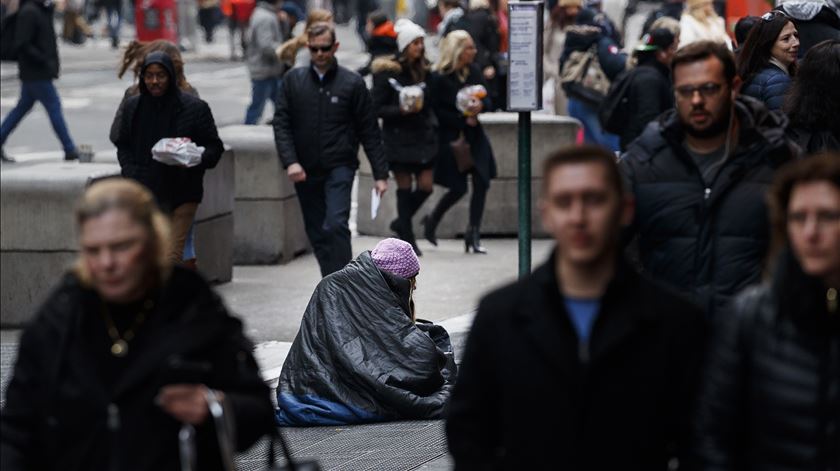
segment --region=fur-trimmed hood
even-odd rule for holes
[[[378,73],[387,72],[397,74],[401,73],[402,69],[402,65],[397,61],[395,57],[378,57],[373,60],[371,64],[371,72],[374,74]]]

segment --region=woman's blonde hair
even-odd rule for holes
[[[491,7],[489,0],[469,0],[468,5],[469,10],[486,9],[490,9]]]
[[[648,29],[648,31],[652,31],[656,29],[665,29],[672,33],[675,38],[679,38],[681,30],[679,20],[673,18],[668,16],[664,16],[657,19],[652,23]]]
[[[446,74],[453,73],[458,65],[459,59],[466,46],[467,42],[473,38],[465,30],[454,30],[444,37],[440,44],[439,60],[435,65],[433,70]],[[466,75],[466,71],[456,71],[463,75],[464,79]]]
[[[708,22],[711,20],[719,17],[713,8],[713,2],[710,0],[687,0],[685,7],[685,12],[701,22]],[[708,6],[712,6],[712,8],[707,8]]]
[[[77,205],[76,212],[77,231],[81,232],[82,225],[89,220],[98,217],[111,210],[121,210],[126,212],[133,220],[147,229],[150,237],[149,243],[159,282],[166,281],[172,269],[171,252],[172,241],[170,225],[168,220],[155,203],[153,195],[139,183],[123,178],[109,178],[93,184],[87,189]],[[74,272],[82,283],[87,286],[91,286],[91,275],[80,255],[74,266]]]

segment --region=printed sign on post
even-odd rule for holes
[[[542,81],[543,77],[542,66],[543,8],[543,1],[512,1],[508,3],[509,25],[509,70],[507,87],[508,95],[508,111],[532,111],[542,109]]]

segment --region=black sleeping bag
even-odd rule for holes
[[[304,314],[301,326],[283,366],[277,391],[278,407],[276,415],[279,425],[337,425],[403,419],[440,419],[457,375],[449,334],[441,327],[425,321],[412,322],[407,314],[408,298],[408,280],[380,271],[374,264],[369,252],[364,252],[343,269],[324,278],[316,288]]]

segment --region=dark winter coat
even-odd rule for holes
[[[22,0],[15,22],[14,49],[17,54],[18,70],[20,81],[51,80],[59,77],[59,58],[57,50],[56,37],[53,21],[53,8],[44,5],[41,0]]]
[[[322,83],[313,67],[302,67],[291,70],[284,77],[273,122],[275,142],[280,159],[284,168],[298,162],[308,174],[322,175],[339,166],[358,167],[358,146],[362,143],[376,179],[388,179],[388,169],[382,146],[381,136],[371,98],[364,81],[361,76],[333,62]]]
[[[698,428],[696,450],[702,464],[700,470],[752,470],[771,471],[840,469],[840,318],[837,312],[828,312],[825,286],[819,280],[806,276],[792,256],[786,252],[772,281],[752,287],[739,295],[727,316],[721,316],[709,351],[696,424]]]
[[[621,158],[620,167],[636,199],[636,216],[631,233],[637,234],[640,260],[645,272],[689,296],[711,315],[724,306],[730,297],[747,286],[758,282],[769,239],[765,194],[778,167],[793,157],[799,149],[784,136],[788,118],[778,113],[770,112],[759,102],[749,97],[740,97],[734,103],[741,131],[736,145],[711,186],[706,185],[695,163],[683,146],[684,132],[675,110],[667,112],[651,123]]]
[[[622,264],[604,294],[589,343],[580,343],[568,315],[557,282],[554,257],[525,279],[487,295],[481,302],[467,344],[448,412],[447,438],[457,469],[537,469],[665,471],[670,456],[684,456],[687,451],[693,398],[701,361],[705,330],[702,312],[651,283]]]
[[[378,269],[368,252],[364,252],[343,269],[323,279],[316,288],[304,314],[300,330],[293,343],[285,362],[279,379],[277,419],[280,425],[335,425],[403,419],[429,419],[440,418],[451,391],[456,372],[449,336],[443,328],[429,323],[412,323],[410,316],[410,281]]]
[[[788,74],[773,64],[769,64],[755,74],[750,80],[743,85],[741,91],[742,95],[750,96],[763,102],[769,110],[781,110],[787,91],[791,84],[792,80]]]
[[[791,126],[788,130],[787,134],[802,150],[804,154],[808,155],[826,151],[831,151],[840,152],[840,133],[827,129],[810,129],[799,126]]]
[[[169,120],[171,124],[168,137],[188,137],[198,146],[205,148],[200,165],[189,168],[167,165],[153,159],[150,146],[147,152],[137,152],[134,147],[133,133],[144,124],[135,122],[141,99],[151,97],[143,80],[139,81],[140,95],[126,97],[119,107],[111,127],[110,139],[117,148],[117,154],[123,177],[134,179],[148,187],[164,210],[171,211],[184,203],[201,203],[203,196],[203,179],[205,170],[215,168],[224,151],[224,145],[218,135],[212,113],[207,103],[193,95],[182,92],[175,86],[174,69],[167,55],[163,65],[170,76],[168,93],[174,101],[172,116],[159,116],[161,120]]]
[[[272,407],[267,386],[263,382],[251,351],[253,346],[243,335],[241,322],[228,314],[222,302],[205,281],[192,271],[176,267],[166,284],[152,296],[155,305],[131,342],[127,357],[119,358],[110,355],[111,341],[101,314],[102,302],[94,290],[83,287],[75,275],[67,273],[23,332],[13,375],[8,388],[0,432],[0,467],[5,470],[62,471],[114,470],[173,471],[181,469],[178,452],[179,423],[154,403],[161,387],[178,382],[200,382],[213,389],[224,391],[229,411],[235,419],[238,449],[245,449],[272,429]],[[221,469],[214,428],[208,422],[198,427],[199,469]]]
[[[640,135],[648,124],[663,112],[673,108],[674,100],[669,68],[652,58],[650,61],[640,64],[629,72],[632,76],[627,95],[628,100],[627,105],[628,115],[632,118],[626,124],[620,136],[620,148],[626,150],[630,143]]]
[[[416,164],[425,164],[435,160],[438,150],[438,123],[432,107],[430,96],[430,82],[431,72],[427,73],[424,92],[423,108],[418,113],[404,114],[400,111],[399,100],[399,92],[389,83],[389,79],[394,79],[402,86],[417,85],[410,71],[405,68],[395,59],[376,59],[373,64],[373,84],[372,93],[374,106],[377,111],[378,117],[382,119],[382,134],[386,156],[389,162]]]
[[[458,139],[462,132],[471,147],[471,153],[476,166],[472,176],[484,179],[487,183],[497,175],[496,163],[490,143],[480,123],[474,127],[466,125],[466,117],[456,107],[456,97],[459,90],[470,85],[480,84],[488,88],[477,65],[471,64],[466,80],[462,82],[456,73],[442,74],[438,72],[432,74],[430,97],[435,114],[439,120],[438,160],[436,165],[434,178],[435,182],[448,188],[461,187],[466,184],[466,175],[458,171],[451,149],[450,143]],[[489,96],[483,100],[483,110],[490,110],[492,104]]]

